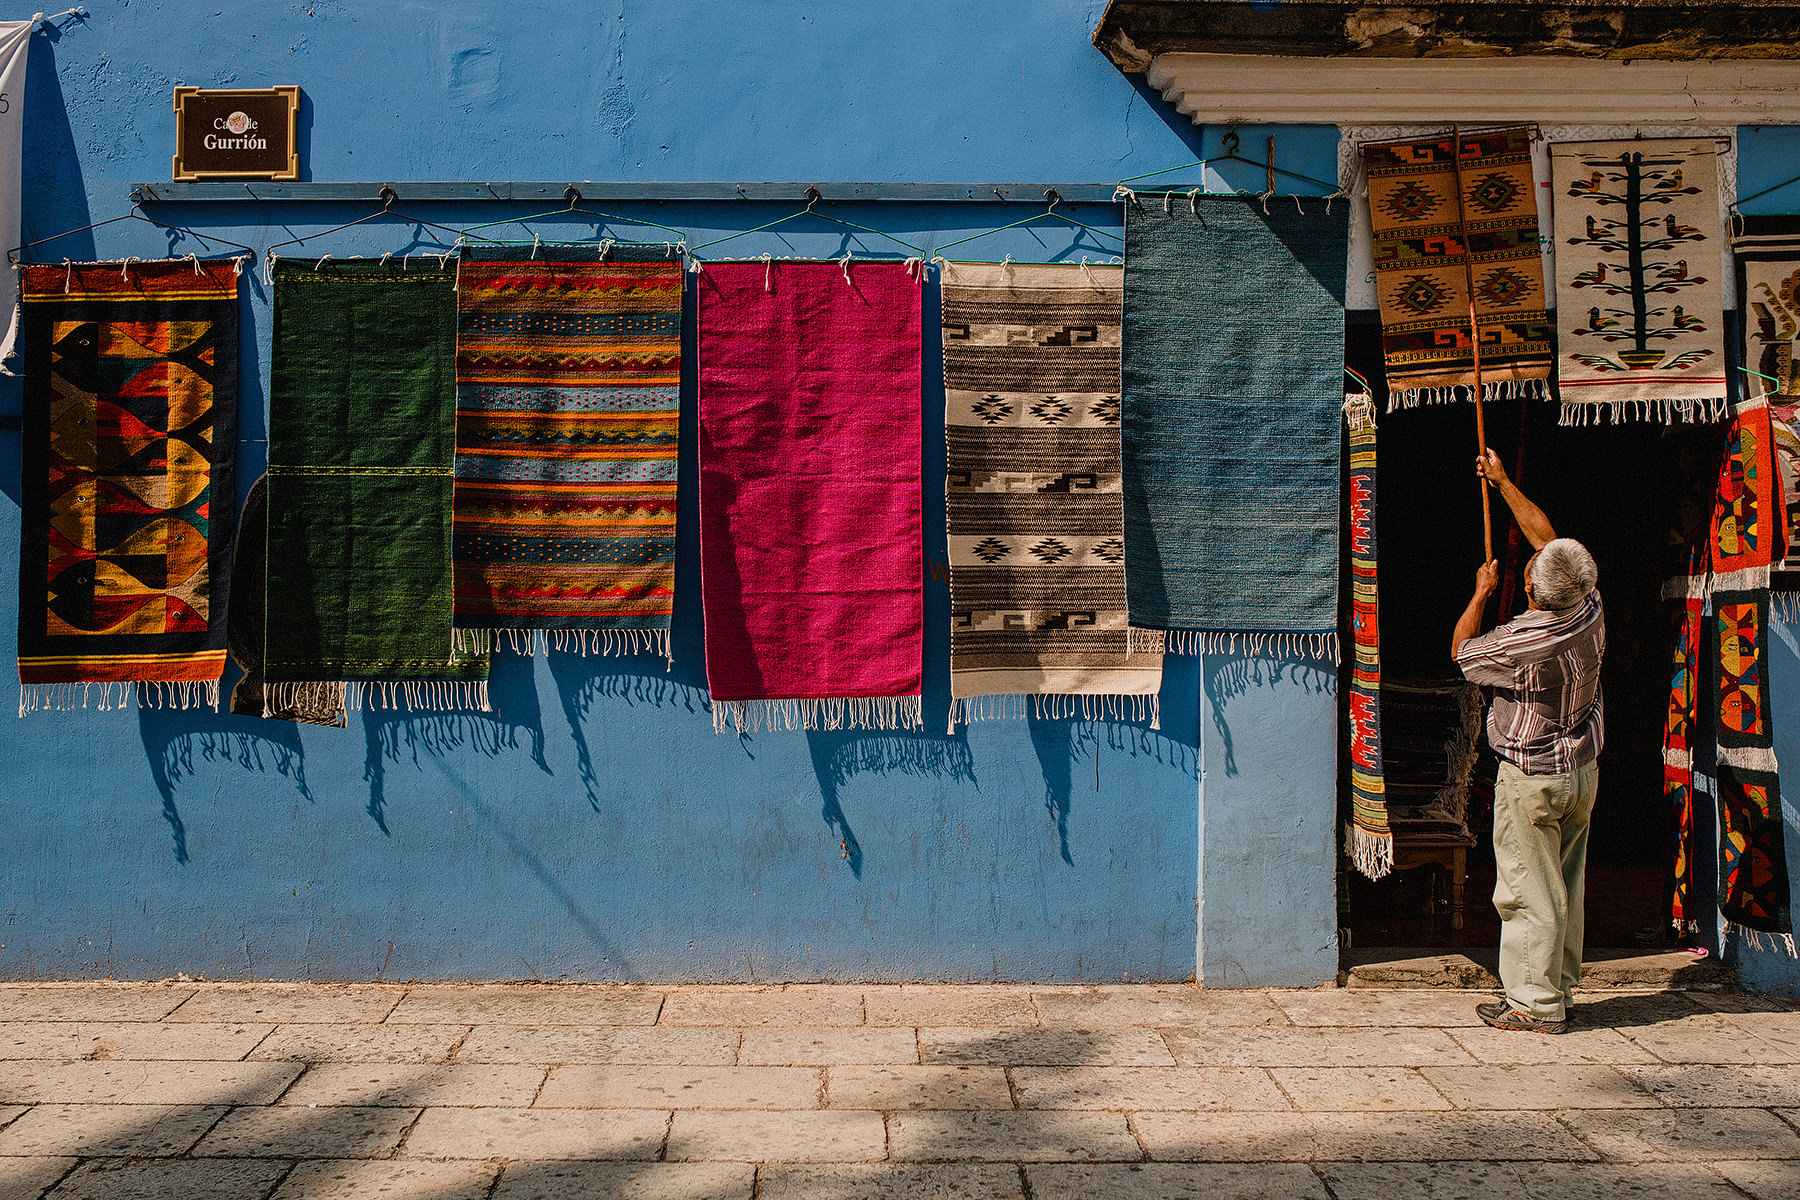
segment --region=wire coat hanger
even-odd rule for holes
[[[1056,205],[1062,201],[1055,188],[1046,189],[1048,208],[1043,212],[1034,214],[1023,219],[939,246],[936,252],[940,256],[948,249],[1001,232],[1023,226],[1050,216],[1076,227],[1123,244],[1123,238],[1118,235],[1086,224],[1067,215],[1055,212]]]
[[[398,197],[393,187],[384,185],[379,194],[384,200],[382,208],[364,217],[319,232],[273,244],[266,249],[266,257],[274,257],[274,252],[283,247],[300,244],[313,239],[330,235],[385,216],[393,216],[416,225],[435,229],[452,234],[459,238],[467,237],[467,231],[423,220],[394,211],[392,207]],[[479,240],[490,241],[496,240],[478,236]]]
[[[254,248],[232,240],[202,233],[196,230],[167,224],[154,219],[141,212],[139,203],[134,202],[126,214],[27,242],[8,251],[8,264],[21,265],[23,260],[17,256],[23,251],[39,245],[128,220],[138,220],[160,228],[222,245],[233,247],[254,255]]]
[[[578,207],[583,198],[579,189],[572,185],[565,189],[564,197],[568,202],[567,207],[535,214],[469,226],[465,233],[510,224],[519,224],[560,215],[577,214],[598,218],[605,222],[625,223],[663,230],[676,235],[678,245],[685,245],[687,238],[686,232],[657,222],[602,212]],[[524,244],[523,238],[515,243],[507,240],[483,238],[503,244]]]
[[[695,252],[749,235],[775,228],[788,222],[809,216],[838,225],[879,236],[906,248],[923,257],[929,257],[930,251],[878,229],[844,220],[814,211],[814,206],[822,197],[817,187],[808,187],[806,194],[809,200],[803,209],[768,223],[701,244],[690,249],[690,257],[695,257]]]
[[[1222,138],[1223,154],[1118,180],[1120,187],[1133,182],[1199,167],[1203,170],[1213,163],[1234,162],[1263,170],[1272,174],[1279,174],[1324,188],[1330,189],[1331,194],[1337,194],[1341,190],[1338,184],[1276,166],[1271,162],[1260,162],[1238,154],[1239,139],[1235,131],[1228,131]],[[1254,195],[1261,194],[1245,191],[1217,192],[1203,187],[1200,195]]]

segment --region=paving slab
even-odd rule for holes
[[[72,1158],[34,1158],[18,1157],[0,1159],[0,1200],[37,1200],[43,1192],[69,1172],[76,1164],[77,1160]]]
[[[1708,1011],[1686,993],[1676,992],[1633,993],[1592,995],[1577,990],[1577,1010],[1571,1024],[1574,1029],[1611,1028],[1630,1035],[1637,1028],[1678,1020]]]
[[[881,1113],[855,1110],[773,1112],[685,1110],[676,1112],[670,1128],[666,1157],[669,1161],[818,1162],[879,1161],[887,1156],[885,1127]]]
[[[1292,1023],[1266,992],[1207,989],[1192,985],[1138,985],[1129,987],[1101,986],[1079,990],[1061,989],[1033,994],[1044,1025],[1093,1029],[1120,1026],[1285,1026]]]
[[[1496,1197],[1550,1197],[1566,1200],[1741,1200],[1726,1183],[1702,1166],[1686,1164],[1647,1165],[1596,1163],[1444,1162],[1430,1165],[1408,1163],[1320,1164],[1318,1169],[1338,1200],[1492,1200]]]
[[[1038,1023],[1038,1012],[1032,1001],[1032,990],[1025,987],[902,984],[864,987],[862,995],[869,1026],[1020,1026]]]
[[[1617,1030],[1600,1028],[1575,1028],[1563,1035],[1551,1036],[1524,1035],[1517,1031],[1501,1030],[1483,1025],[1447,1030],[1448,1035],[1481,1062],[1494,1064],[1619,1063],[1655,1064],[1662,1060]]]
[[[1242,1029],[1214,1028],[1161,1030],[1177,1062],[1193,1066],[1377,1066],[1474,1065],[1478,1060],[1441,1029],[1405,1026],[1397,1028],[1351,1027],[1327,1028],[1311,1027]]]
[[[547,1074],[543,1066],[499,1064],[407,1064],[332,1063],[314,1065],[281,1097],[280,1105],[356,1105],[409,1107],[456,1106],[530,1107]]]
[[[379,1022],[403,996],[403,989],[393,986],[296,984],[270,984],[227,984],[205,985],[165,1019],[172,1021],[292,1023],[331,1022]]]
[[[279,1026],[247,1056],[258,1061],[435,1063],[446,1061],[455,1047],[470,1033],[470,1025],[397,1025],[354,1023],[306,1023]]]
[[[1784,1026],[1771,1026],[1771,1038],[1760,1037],[1742,1022],[1748,1018],[1709,1014],[1701,1014],[1666,1023],[1623,1030],[1627,1037],[1662,1060],[1673,1063],[1751,1064],[1800,1062],[1800,1020],[1783,1013]],[[1783,1037],[1776,1029],[1791,1026],[1796,1032],[1785,1048],[1772,1039]]]
[[[164,1062],[19,1060],[0,1063],[0,1103],[78,1103],[228,1105],[271,1103],[304,1070],[300,1064],[252,1062]]]
[[[1655,1097],[1610,1066],[1591,1064],[1489,1065],[1477,1067],[1423,1067],[1420,1073],[1459,1109],[1524,1110],[1548,1110],[1574,1108],[1647,1108],[1659,1106]],[[1514,1032],[1513,1036],[1542,1036]]]
[[[1416,1070],[1402,1067],[1271,1067],[1268,1072],[1297,1109],[1309,1111],[1436,1111],[1452,1108],[1451,1103]]]
[[[817,1067],[689,1067],[601,1065],[567,1065],[553,1068],[535,1104],[541,1108],[606,1108],[817,1109],[823,1105],[823,1075]]]
[[[661,992],[609,986],[499,985],[445,985],[412,987],[387,1017],[389,1023],[553,1025],[653,1025],[663,1003]]]
[[[458,1062],[605,1063],[656,1065],[729,1065],[734,1064],[741,1033],[735,1028],[703,1026],[693,1027],[636,1026],[587,1028],[578,1026],[519,1026],[500,1024],[477,1026],[455,1054]]]
[[[1417,989],[1328,988],[1298,991],[1270,992],[1274,1002],[1294,1024],[1313,1026],[1417,1026],[1450,1027],[1481,1024],[1474,1011],[1476,1004],[1495,999],[1493,992]]]
[[[508,1165],[492,1200],[749,1200],[755,1188],[756,1166],[748,1163],[687,1163],[517,1162]]]
[[[1694,993],[1689,997],[1710,1011],[1729,1013],[1750,1013],[1773,1012],[1800,1013],[1800,999],[1765,996],[1736,989],[1721,990]]]
[[[270,1200],[485,1200],[501,1167],[493,1163],[468,1161],[430,1162],[354,1159],[300,1161]]]
[[[151,1022],[160,1020],[193,995],[196,989],[193,985],[84,983],[80,984],[0,984],[0,1022],[29,1021]]]
[[[759,1169],[757,1200],[1025,1200],[1018,1167],[1008,1164],[959,1163],[955,1164],[884,1163],[878,1164],[810,1165],[774,1164]]]
[[[577,1110],[462,1108],[429,1108],[420,1117],[406,1141],[405,1156],[425,1158],[648,1160],[658,1157],[668,1125],[668,1110]]]
[[[236,1109],[226,1115],[194,1149],[195,1157],[379,1158],[391,1155],[420,1111],[416,1108],[368,1107],[322,1107],[261,1106]]]
[[[762,1027],[745,1029],[738,1051],[738,1063],[748,1065],[915,1064],[919,1062],[918,1038],[911,1027],[798,1028]]]
[[[1800,1063],[1800,1013],[1788,1012],[1763,1012],[1757,1013],[1732,1014],[1725,1017],[1728,1026],[1746,1031],[1774,1052],[1759,1061],[1774,1063]]]
[[[1172,1067],[1017,1067],[1012,1073],[1021,1109],[1052,1109],[1131,1111],[1146,1110],[1244,1111],[1288,1110],[1291,1105],[1266,1071],[1256,1068]]]
[[[85,1163],[48,1194],[55,1200],[239,1200],[266,1195],[290,1168],[290,1163],[278,1160],[206,1159],[120,1160],[98,1159]]]
[[[1155,1029],[1143,1028],[1104,1029],[943,1027],[918,1030],[922,1063],[967,1063],[1019,1065],[1174,1065],[1175,1059]]]
[[[1032,1165],[1025,1168],[1033,1200],[1331,1200],[1316,1174],[1306,1165],[1281,1163],[1233,1164],[1122,1163],[1118,1164],[1058,1164]]]
[[[845,1065],[830,1068],[827,1075],[828,1107],[836,1109],[867,1109],[889,1111],[909,1109],[1005,1109],[1012,1106],[1011,1094],[1003,1069],[996,1066],[953,1065],[944,1066]]]
[[[1754,1200],[1800,1200],[1800,1161],[1755,1160],[1713,1162],[1709,1166]]]
[[[1682,1064],[1662,1066],[1623,1065],[1617,1068],[1625,1076],[1654,1094],[1662,1103],[1674,1107],[1754,1107],[1781,1108],[1800,1107],[1800,1067],[1788,1065],[1771,1066],[1743,1065]]]
[[[29,1106],[15,1105],[0,1106],[0,1129],[2,1129],[19,1117],[30,1111]]]
[[[1459,1158],[1522,1161],[1589,1161],[1598,1157],[1546,1112],[1448,1112],[1423,1119],[1409,1113],[1134,1113],[1133,1125],[1151,1159],[1165,1161],[1401,1161],[1436,1162]]]
[[[1591,1110],[1560,1113],[1563,1123],[1610,1161],[1700,1161],[1725,1159],[1800,1158],[1800,1135],[1769,1111],[1758,1109],[1661,1108],[1651,1111]]]
[[[228,1110],[222,1106],[96,1105],[43,1104],[32,1108],[0,1132],[0,1156],[113,1156],[164,1157],[186,1153]]]
[[[1062,1111],[941,1111],[907,1111],[890,1117],[890,1147],[895,1160],[1040,1162],[1053,1161],[1139,1161],[1144,1155],[1123,1113]]]
[[[865,1024],[861,990],[853,986],[827,985],[786,985],[762,987],[693,987],[670,992],[658,1022],[665,1025],[787,1026],[851,1026]]]
[[[124,1022],[58,1022],[0,1022],[0,1060],[33,1059],[237,1060],[243,1058],[273,1031],[273,1024],[251,1024]]]

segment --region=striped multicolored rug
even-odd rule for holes
[[[558,649],[615,654],[647,649],[668,656],[674,587],[677,460],[683,265],[672,247],[545,246],[465,248],[457,276],[457,436],[454,499],[454,621],[459,630],[494,631],[527,652],[547,636]]]
[[[19,633],[20,711],[123,705],[132,689],[150,706],[215,706],[226,653],[226,608],[235,501],[238,310],[238,263],[190,260],[38,266],[21,268],[24,394]]]
[[[1027,703],[1040,715],[1156,720],[1163,665],[1158,651],[1131,652],[1126,610],[1118,394],[1122,286],[1121,267],[944,263],[941,276],[946,406],[948,535],[951,603],[951,726],[970,718],[1026,715]]]
[[[1380,879],[1392,870],[1393,840],[1387,809],[1382,751],[1380,642],[1378,608],[1376,510],[1377,441],[1375,404],[1370,394],[1350,398],[1344,405],[1349,445],[1347,502],[1349,506],[1349,547],[1351,566],[1353,662],[1348,694],[1350,746],[1352,820],[1348,841],[1352,864],[1369,879]]]

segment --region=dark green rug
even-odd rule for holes
[[[452,649],[450,525],[455,429],[455,269],[415,260],[321,262],[283,259],[273,269],[274,320],[271,370],[265,671],[271,703],[283,703],[283,693],[330,681],[348,681],[352,707],[360,691],[372,702],[428,709],[486,706],[486,657],[456,659]]]

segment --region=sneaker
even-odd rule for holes
[[[1477,1015],[1489,1026],[1504,1030],[1537,1032],[1547,1034],[1564,1034],[1567,1030],[1567,1020],[1551,1021],[1537,1019],[1514,1007],[1505,1000],[1476,1005]]]

